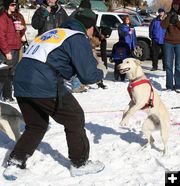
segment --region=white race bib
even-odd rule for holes
[[[39,36],[34,39],[29,46],[23,56],[24,57],[35,59],[45,63],[47,61],[47,57],[49,53],[58,47],[69,37],[76,34],[84,34],[83,32],[75,31],[68,29],[57,28],[46,32]]]

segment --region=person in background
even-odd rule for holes
[[[158,68],[158,61],[160,52],[161,50],[162,55],[162,59],[163,69],[165,72],[164,52],[163,54],[164,37],[165,38],[166,29],[162,28],[160,23],[163,18],[165,14],[165,10],[163,8],[159,8],[158,10],[158,14],[160,14],[155,18],[154,18],[150,24],[149,29],[149,37],[151,38],[152,42],[152,67],[151,71],[156,71]]]
[[[17,4],[15,12],[16,14],[15,13],[16,20],[20,21],[23,26],[24,26],[24,31],[23,29],[24,34],[22,35],[21,40],[22,46],[19,52],[19,61],[22,57],[23,53],[25,50],[25,45],[27,48],[28,43],[25,32],[26,30],[26,23],[24,17],[20,12],[20,6],[21,5]],[[19,1],[18,2],[19,4]]]
[[[108,68],[107,59],[107,38],[110,37],[112,30],[111,28],[103,26],[99,26],[101,27],[98,27],[99,31],[100,47],[100,52],[101,60],[105,63],[103,64],[107,67],[105,68]]]
[[[121,40],[120,40],[116,43],[113,45],[112,53],[111,51],[110,61],[115,63],[114,68],[114,77],[115,81],[118,81],[120,76],[121,81],[125,81],[126,74],[120,74],[118,67],[118,65],[122,63],[124,59],[129,58],[127,57],[131,57],[131,52],[128,44],[121,38]]]
[[[32,156],[37,147],[42,140],[47,130],[50,116],[57,122],[63,125],[66,137],[70,162],[70,172],[71,176],[80,176],[86,174],[96,173],[104,169],[104,164],[99,161],[93,161],[89,160],[89,141],[86,135],[85,126],[85,119],[84,112],[80,105],[73,95],[68,90],[64,83],[64,79],[70,80],[69,79],[76,74],[83,84],[93,84],[103,79],[107,72],[106,68],[100,65],[97,66],[97,62],[93,55],[89,38],[91,38],[93,34],[94,26],[96,22],[96,16],[94,12],[88,8],[77,13],[74,19],[69,20],[62,25],[60,30],[59,28],[51,30],[38,37],[36,37],[24,54],[22,60],[18,63],[15,74],[14,83],[15,96],[24,118],[26,125],[25,129],[19,140],[18,140],[7,161],[7,167],[4,171],[3,176],[7,179],[17,179],[19,175],[26,167],[26,162],[28,157]]]
[[[97,47],[99,46],[101,42],[99,38],[99,37],[100,36],[95,34],[100,31],[98,29],[95,25],[94,30],[94,32],[92,37],[90,39],[92,48],[93,54],[97,61],[97,65],[101,63],[102,64],[106,67],[104,63],[100,59],[97,55],[96,48]],[[100,81],[96,83],[98,86],[98,88],[106,89],[108,88],[107,85],[104,84],[103,80]]]
[[[118,33],[120,42],[121,41],[123,41],[128,44],[130,51],[131,49],[131,54],[136,47],[136,33],[134,27],[132,27],[130,18],[127,14],[127,16],[124,16],[123,21],[122,25],[121,23],[120,26],[118,28]]]
[[[77,9],[76,7],[76,10],[72,12],[70,16],[68,17],[71,18],[69,19],[74,18],[75,14],[80,10],[87,9],[91,9],[91,5],[90,0],[81,0],[80,4],[79,5]]]
[[[10,68],[1,70],[0,77],[0,81],[3,86],[1,95],[3,101],[11,102],[15,101],[14,100],[12,96],[12,80],[16,66],[19,60],[19,51],[22,45],[21,40],[21,39],[25,32],[25,28],[21,21],[17,16],[16,11],[16,7],[17,5],[16,0],[4,0],[3,4],[5,10],[1,13],[0,18],[0,57],[7,65]]]
[[[100,42],[101,40],[100,45],[100,50],[101,60],[105,63],[103,64],[107,67],[105,68],[108,68],[107,63],[107,51],[106,50],[107,46],[107,42],[106,37],[103,33],[102,30],[103,32],[103,28],[100,28],[101,35],[100,36]]]
[[[173,0],[172,4],[171,9],[167,14],[167,16],[161,22],[161,24],[162,28],[166,29],[165,41],[164,48],[164,58],[166,66],[166,86],[167,90],[174,90],[178,93],[180,93],[180,1],[178,0]],[[174,62],[174,57],[175,58],[175,64]],[[173,72],[174,70],[174,74]]]
[[[62,23],[68,19],[68,16],[66,12],[58,2],[58,0],[44,0],[40,7],[36,10],[32,18],[32,23],[31,23],[33,28],[37,30],[38,30],[38,35],[40,35],[45,32],[54,28],[55,28],[59,27]]]

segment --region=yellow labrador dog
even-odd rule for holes
[[[118,66],[120,73],[126,73],[126,74],[130,81],[128,88],[128,91],[130,95],[131,99],[131,100],[127,107],[124,111],[123,115],[122,120],[119,125],[127,125],[129,120],[133,115],[137,111],[141,109],[142,109],[147,112],[148,116],[144,122],[143,124],[143,128],[142,129],[144,134],[148,140],[148,144],[152,145],[154,141],[153,137],[152,136],[152,131],[156,129],[160,129],[161,135],[163,141],[164,147],[164,153],[167,153],[168,149],[167,144],[169,134],[170,122],[169,124],[170,119],[169,114],[167,109],[161,100],[159,96],[154,88],[144,74],[142,69],[140,65],[142,63],[138,60],[133,58],[128,58],[122,61],[124,62]]]
[[[20,135],[20,121],[24,120],[23,119],[21,113],[15,108],[8,104],[1,102],[0,103],[0,130],[6,134],[10,138],[16,141],[19,139]]]

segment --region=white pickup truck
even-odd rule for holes
[[[141,21],[137,14],[135,14],[131,13],[131,14],[119,12],[113,13],[115,12],[103,12],[93,11],[95,12],[97,16],[97,20],[96,25],[98,27],[102,26],[109,27],[113,30],[109,38],[107,38],[107,48],[108,54],[112,49],[113,44],[117,42],[118,40],[118,33],[117,29],[120,23],[121,25],[122,21],[122,18],[126,15],[130,15],[133,26],[135,26],[136,33],[137,39],[137,46],[135,52],[134,50],[134,55],[141,60],[145,60],[149,58],[150,56],[150,49],[151,41],[149,37],[149,30],[148,26],[141,26]],[[20,10],[24,17],[27,25],[26,35],[29,42],[32,41],[37,34],[37,30],[33,29],[31,25],[31,20],[34,13],[36,9],[22,9]]]
[[[118,32],[117,27],[118,29],[119,24],[122,24],[122,19],[125,15],[129,15],[131,19],[132,25],[135,27],[137,40],[137,46],[134,52],[134,55],[141,60],[145,60],[149,58],[150,56],[150,52],[151,40],[149,37],[149,27],[147,26],[142,26],[141,20],[140,19],[137,14],[133,13],[127,14],[129,13],[115,12],[99,12],[95,11],[95,12],[97,16],[97,21],[96,23],[97,27],[103,26],[104,27],[110,27],[112,30],[112,32],[109,38],[107,38],[107,51],[111,51],[113,44],[116,44],[114,43],[118,42]]]

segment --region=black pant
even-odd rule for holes
[[[101,40],[100,49],[101,54],[101,58],[104,63],[104,64],[107,69],[107,50],[106,52],[107,43],[106,39],[102,39],[104,40]]]
[[[17,100],[25,121],[26,125],[24,132],[16,144],[10,156],[22,161],[26,160],[26,156],[32,155],[44,136],[47,130],[49,122],[49,115],[58,123],[64,125],[65,130],[69,156],[71,160],[75,165],[80,166],[89,158],[89,143],[84,127],[85,124],[84,113],[81,107],[77,101],[71,93],[66,93],[62,98],[62,105],[58,107],[58,108],[54,115],[54,111],[56,106],[56,101],[53,99],[38,99],[26,98],[18,97]]]
[[[2,93],[1,93],[3,98],[6,99],[11,99],[12,97],[12,81],[15,71],[15,69],[19,59],[19,50],[11,50],[12,58],[12,60],[7,60],[4,55],[0,52],[0,57],[4,62],[5,63],[7,64],[9,68],[7,69],[0,70],[0,81],[2,89],[0,91],[2,91]]]
[[[0,71],[0,78],[1,88],[0,92],[1,92],[3,98],[6,99],[11,99],[12,97],[12,77],[11,73],[9,69],[3,69],[1,70]]]
[[[161,44],[159,44],[153,40],[152,41],[152,67],[156,69],[158,68],[158,62],[160,51],[162,52],[162,57],[163,69],[165,69],[165,64],[164,59],[163,55],[164,57],[163,52],[163,45]]]

